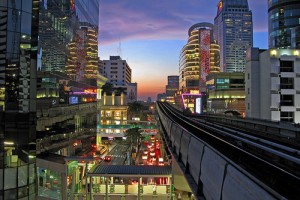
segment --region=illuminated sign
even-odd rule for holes
[[[199,90],[190,90],[190,94],[199,94]]]
[[[71,11],[72,10],[74,13],[75,9],[75,5],[74,0],[70,0]]]
[[[200,82],[204,83],[205,81],[206,83],[206,76],[208,75],[210,68],[210,47],[211,39],[210,41],[211,36],[210,34],[210,30],[201,30],[200,35],[200,71],[201,73]]]
[[[220,1],[218,5],[218,13],[222,10],[223,6],[223,1]]]
[[[201,114],[202,113],[202,109],[201,98],[196,98],[195,105],[195,111],[197,114]]]
[[[93,94],[97,93],[97,90],[95,89],[85,89],[84,91],[85,93],[89,93]]]
[[[78,97],[77,96],[73,96],[69,98],[69,104],[78,104]]]

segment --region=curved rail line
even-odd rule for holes
[[[279,144],[251,136],[247,136],[247,134],[239,132],[220,126],[212,126],[212,124],[203,123],[190,119],[179,112],[170,105],[166,103],[158,102],[158,105],[161,110],[175,122],[186,129],[191,134],[208,144],[258,179],[281,195],[289,199],[297,199],[300,195],[300,166],[299,151]]]

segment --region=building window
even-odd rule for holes
[[[250,94],[250,88],[247,88],[247,93]]]
[[[111,63],[111,65],[117,65],[117,63]]]
[[[294,95],[281,95],[281,100],[280,98],[281,102],[281,106],[294,106]]]
[[[280,80],[280,89],[294,89],[294,78],[281,77]]]
[[[217,82],[216,80],[217,84],[228,84],[229,83],[229,79],[219,78],[217,78]]]
[[[230,79],[230,84],[244,84],[244,80],[242,79]]]
[[[294,122],[294,112],[281,112],[280,115],[280,121]]]
[[[293,61],[280,61],[280,72],[294,72],[294,65]]]
[[[248,73],[247,75],[248,81],[250,78],[250,73]]]

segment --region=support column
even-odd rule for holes
[[[172,200],[173,199],[172,196],[172,182],[170,177],[168,177],[168,183],[170,188],[169,192],[170,190],[170,194],[168,195],[170,195],[170,199]]]
[[[93,184],[92,179],[93,181],[92,176],[90,176],[90,189],[89,187],[90,191],[89,189],[90,193],[90,199],[92,199],[92,198]],[[85,196],[88,197],[88,195]]]
[[[86,193],[86,198],[88,195],[88,178],[86,174],[85,178],[86,176],[85,180],[86,178],[86,183],[85,187]]]
[[[67,193],[67,177],[66,173],[62,173],[61,176],[61,186],[62,184],[61,193],[61,198],[63,199],[67,199],[68,194]]]
[[[108,177],[106,177],[106,198],[104,199],[108,200]]]
[[[138,199],[141,199],[141,195],[140,190],[142,178],[140,176],[138,179]]]

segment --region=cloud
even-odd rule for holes
[[[218,0],[188,0],[190,1],[176,0],[110,0],[100,2],[100,44],[110,44],[116,42],[129,40],[134,38],[135,40],[142,39],[150,40],[153,39],[186,39],[189,27],[200,22],[208,22],[212,23],[216,14]],[[267,31],[267,22],[266,17],[267,9],[267,5],[266,1],[256,0],[249,1],[249,6],[253,13],[254,27],[254,31],[261,32]]]

